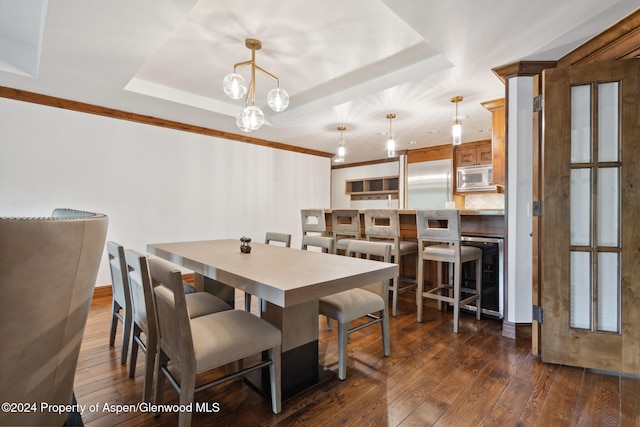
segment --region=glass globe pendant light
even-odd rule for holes
[[[255,105],[255,91],[256,93],[255,74],[256,70],[271,78],[277,82],[277,87],[268,92],[267,103],[272,110],[278,112],[284,111],[289,106],[289,96],[287,92],[279,87],[279,79],[275,76],[257,65],[255,62],[255,51],[260,50],[262,45],[260,41],[256,39],[246,39],[245,46],[250,49],[252,53],[251,60],[238,63],[234,65],[234,72],[226,76],[223,82],[223,90],[231,99],[239,99],[246,95],[245,100],[245,108],[241,113],[236,116],[236,123],[241,131],[248,132],[259,129],[264,123],[265,119],[263,111]],[[246,81],[241,75],[236,73],[236,68],[241,67],[247,65],[251,65],[251,79],[248,87]]]

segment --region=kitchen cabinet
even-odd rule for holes
[[[477,145],[474,143],[464,144],[456,147],[454,151],[455,155],[456,163],[455,167],[474,166],[479,165],[492,164],[492,146],[491,141],[484,141]]]
[[[505,98],[499,99],[482,103],[483,106],[492,113],[492,158],[493,180],[495,185],[503,187],[506,183],[505,168],[506,163],[505,158]]]
[[[385,177],[377,177],[345,181],[345,193],[351,196],[351,200],[384,199],[390,196],[393,199],[397,199],[399,190],[399,176],[387,176]]]

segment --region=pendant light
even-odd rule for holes
[[[392,131],[392,120],[397,117],[395,113],[390,113],[386,115],[386,118],[389,119],[389,133],[387,141],[387,158],[391,158],[395,157],[395,142]]]
[[[252,51],[251,60],[238,63],[234,65],[234,72],[226,76],[223,81],[223,91],[232,99],[240,99],[246,95],[245,102],[245,109],[236,116],[236,122],[239,128],[246,133],[260,128],[264,123],[264,114],[260,108],[255,105],[255,94],[256,90],[255,75],[256,69],[277,82],[277,87],[273,89],[268,93],[267,102],[270,108],[277,112],[283,111],[288,107],[289,101],[289,96],[287,92],[279,87],[279,79],[275,76],[257,65],[255,62],[255,51],[260,50],[262,45],[260,40],[255,39],[246,39],[245,46]],[[248,86],[244,77],[236,72],[236,68],[247,65],[251,65],[251,79]]]
[[[463,96],[456,96],[451,98],[451,102],[456,104],[456,109],[455,116],[453,122],[452,131],[453,145],[461,145],[461,138],[462,132],[461,125],[461,121],[460,117],[458,113],[458,103],[463,100]]]
[[[337,128],[340,132],[340,138],[338,148],[337,157],[334,162],[340,162],[340,163],[344,162],[345,154],[345,147],[343,139],[343,131],[347,130],[346,129],[346,126],[342,125]]]

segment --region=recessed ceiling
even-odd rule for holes
[[[256,64],[280,78],[280,85],[292,96],[288,110],[273,114],[266,105],[266,95],[275,83],[263,75],[256,76],[257,102],[267,114],[267,124],[248,136],[334,153],[339,139],[338,125],[345,125],[346,163],[380,159],[386,156],[384,132],[388,130],[387,113],[397,113],[393,126],[398,149],[410,149],[450,143],[450,129],[455,109],[449,98],[460,94],[465,100],[458,105],[463,119],[463,143],[490,138],[491,116],[480,103],[504,97],[504,86],[490,69],[522,60],[556,60],[635,10],[633,2],[589,0],[551,1],[500,0],[447,2],[432,0],[326,0],[319,2],[296,0],[181,0],[169,1],[147,0],[127,1],[68,0],[23,2],[0,0],[0,73],[1,85],[240,134],[234,117],[244,106],[243,100],[232,101],[222,92],[222,81],[236,63],[251,59],[251,51],[244,46],[247,38],[261,39],[263,48],[256,52]],[[27,65],[16,66],[16,51],[32,58]],[[248,80],[248,67],[238,69]]]

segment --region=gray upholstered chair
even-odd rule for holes
[[[0,287],[2,293],[0,303],[0,401],[24,403],[70,405],[73,399],[73,385],[81,343],[93,295],[96,279],[104,248],[109,218],[102,214],[66,209],[56,209],[51,217],[27,218],[0,218]],[[6,412],[0,414],[0,425],[63,425],[68,415],[64,412],[35,411],[18,413]]]
[[[392,243],[392,262],[400,265],[402,256],[412,256],[417,260],[418,244],[414,241],[403,240],[401,236],[399,213],[397,209],[367,209],[365,212],[365,231],[367,240],[380,241],[386,241]],[[396,276],[393,280],[390,289],[392,293],[392,315],[397,316],[397,301],[399,293],[416,287],[416,283],[414,279],[402,278],[402,281],[408,284],[400,288],[400,277]]]
[[[262,361],[197,387],[199,391],[255,370],[269,367],[272,411],[277,414],[281,411],[280,367],[282,336],[279,329],[254,315],[243,310],[227,310],[190,319],[183,291],[180,271],[172,264],[157,258],[151,258],[149,263],[154,289],[159,329],[159,358],[156,370],[155,402],[161,405],[163,398],[165,376],[180,395],[179,401],[180,405],[193,404],[196,387],[196,375],[221,366],[227,366],[250,356],[267,352],[268,356]],[[190,426],[192,412],[180,412],[179,419],[179,426]],[[179,382],[167,367],[169,360],[180,373]]]
[[[145,354],[145,367],[143,393],[143,401],[147,402],[151,401],[154,368],[156,359],[158,340],[158,330],[153,292],[147,257],[138,251],[127,249],[125,254],[133,311],[133,334],[131,342],[131,356],[129,370],[129,377],[135,377],[138,349],[142,349]],[[185,295],[189,317],[197,317],[219,311],[230,310],[230,306],[220,299],[206,292],[196,292]],[[184,295],[185,287],[180,275],[182,289]],[[142,333],[144,333],[146,341],[142,340]]]
[[[114,346],[118,321],[122,322],[122,337],[121,364],[126,364],[132,325],[132,311],[130,290],[124,250],[123,246],[117,243],[110,241],[106,244],[112,282],[112,298],[111,323],[109,343],[110,347]]]
[[[301,249],[305,250],[309,250],[310,247],[320,248],[322,252],[332,254],[334,253],[334,241],[332,237],[315,235],[303,235]]]
[[[477,319],[480,320],[481,312],[482,250],[476,247],[461,245],[460,224],[460,212],[456,209],[444,210],[416,210],[416,222],[419,247],[419,259],[417,279],[418,286],[416,292],[417,314],[417,321],[422,323],[423,307],[423,298],[429,298],[437,300],[440,309],[443,302],[451,304],[454,312],[453,327],[454,333],[458,333],[459,316],[460,306],[476,301],[476,307]],[[424,289],[424,261],[437,261],[437,282],[433,288],[426,291]],[[467,289],[462,287],[462,264],[466,262],[475,262],[475,289]],[[442,282],[442,262],[453,264],[453,285]],[[470,295],[462,299],[462,291]]]
[[[329,318],[334,319],[339,322],[338,335],[339,369],[338,376],[340,380],[346,379],[347,359],[346,361],[348,334],[377,323],[381,324],[384,353],[385,357],[390,355],[390,346],[388,328],[388,280],[334,294],[319,299],[319,312]],[[352,256],[356,254],[365,255],[369,259],[374,256],[385,262],[390,262],[391,244],[358,240],[351,240],[347,246],[347,256]],[[352,328],[350,326],[351,321],[367,316],[370,320]],[[377,311],[381,314],[376,316]]]
[[[313,233],[315,235],[325,235],[326,231],[326,225],[325,214],[323,209],[301,209],[301,216],[302,232],[303,236],[309,233]]]
[[[350,239],[361,240],[361,228],[359,211],[355,209],[336,209],[331,212],[332,222],[332,232],[334,240],[334,244],[335,252],[342,251],[346,251],[347,244]]]
[[[291,243],[291,234],[274,232],[266,232],[264,244],[271,244],[283,246],[289,248]],[[245,311],[250,312],[251,310],[251,294],[245,292]],[[261,316],[261,302],[259,299],[258,308],[258,315]]]

